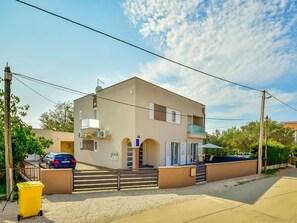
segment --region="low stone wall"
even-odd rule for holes
[[[192,165],[190,166],[177,166],[163,167],[159,167],[159,180],[158,184],[160,189],[171,188],[177,188],[182,187],[191,186],[196,184],[196,166]]]
[[[248,160],[246,161],[227,162],[221,163],[210,163],[206,164],[206,181],[208,182],[212,182],[227,179],[239,177],[256,174],[257,172],[257,160]]]
[[[44,194],[71,194],[73,190],[73,176],[72,169],[40,169],[40,181],[44,184],[43,193]]]

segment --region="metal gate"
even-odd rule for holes
[[[158,187],[158,169],[148,168],[150,169],[128,169],[106,170],[73,170],[73,191],[76,192],[81,191],[104,190],[118,190],[132,188],[137,188]]]
[[[203,163],[198,163],[196,166],[196,183],[205,182],[206,180],[206,165]]]

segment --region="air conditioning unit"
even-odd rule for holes
[[[99,138],[105,139],[110,138],[111,134],[110,135],[110,131],[106,130],[100,130],[96,132],[96,136]]]

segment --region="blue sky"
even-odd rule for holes
[[[227,79],[260,89],[266,89],[275,96],[294,107],[297,107],[297,91],[296,87],[297,77],[297,1],[246,1],[234,0],[220,1],[216,0],[210,1],[146,1],[138,0],[116,1],[102,1],[88,0],[84,1],[60,0],[43,1],[27,0],[27,2],[69,18],[193,67]],[[0,18],[0,63],[3,68],[8,61],[12,71],[86,92],[94,92],[97,77],[105,83],[104,88],[134,76],[137,76],[197,101],[206,105],[207,117],[248,119],[246,121],[206,121],[207,130],[212,131],[216,128],[223,129],[233,126],[240,126],[251,120],[259,120],[261,93],[234,86],[172,64],[100,35],[43,13],[12,0],[0,2],[1,13]],[[53,108],[53,104],[36,94],[14,79],[12,89],[14,94],[19,95],[23,104],[30,104],[30,109],[26,121],[35,127],[39,126],[39,115]],[[297,121],[297,112],[285,107],[273,99],[268,99],[266,106],[266,114],[278,121]],[[34,83],[22,80],[32,88],[53,101],[72,101],[80,96],[63,92]]]

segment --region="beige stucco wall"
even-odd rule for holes
[[[140,144],[144,141],[148,142],[146,148],[148,153],[146,154],[145,163],[150,165],[159,166],[165,165],[165,144],[167,141],[182,142],[191,142],[202,143],[204,138],[189,138],[187,134],[187,129],[188,121],[187,117],[181,117],[181,124],[176,124],[149,119],[149,110],[135,107],[132,105],[149,108],[149,103],[159,104],[180,111],[183,115],[187,115],[191,114],[203,117],[202,110],[205,106],[196,102],[183,97],[137,78],[133,78],[97,92],[97,118],[100,122],[100,129],[111,130],[111,139],[98,139],[94,138],[98,143],[98,152],[79,150],[80,140],[77,135],[81,128],[81,120],[79,120],[79,111],[83,109],[82,119],[94,118],[93,109],[93,96],[89,95],[74,101],[75,137],[75,155],[78,161],[91,164],[113,168],[127,168],[127,152],[126,148],[122,149],[123,139],[131,139],[132,147],[136,147],[136,138],[140,135]],[[111,159],[111,153],[119,153],[119,158],[118,162]],[[105,100],[101,98],[111,99],[112,101]],[[113,101],[122,102],[117,103]],[[153,141],[146,141],[149,139]]]
[[[193,172],[196,173],[196,166],[176,166],[172,167],[159,167],[159,180],[158,185],[160,189],[171,188],[177,188],[182,187],[191,186],[196,184],[196,174],[193,175],[195,176],[190,176],[191,170],[192,169],[194,169]]]
[[[139,136],[142,142],[146,139],[153,139],[157,141],[160,145],[159,165],[164,167],[165,163],[165,145],[167,141],[176,142],[183,142],[202,143],[204,138],[189,138],[187,134],[188,118],[187,116],[191,114],[201,117],[204,117],[202,110],[205,106],[199,103],[154,85],[149,84],[145,82],[140,79],[136,79],[136,104],[139,106],[148,108],[150,103],[154,103],[176,110],[180,111],[183,116],[181,116],[181,123],[179,124],[172,123],[161,121],[149,119],[149,111],[144,109],[136,109],[136,128],[135,126],[136,135]]]
[[[61,142],[64,141],[74,141],[74,133],[64,132],[50,130],[38,129],[33,129],[33,131],[37,136],[41,136],[45,138],[53,141],[53,145],[51,145],[47,150],[46,148],[46,152],[61,152]]]
[[[40,172],[40,181],[44,184],[43,193],[44,194],[71,194],[73,190],[73,176],[72,169],[42,169],[41,167]]]
[[[97,119],[99,119],[100,124],[100,129],[103,129],[111,131],[111,139],[95,139],[98,143],[98,152],[82,150],[79,149],[79,140],[77,136],[75,136],[75,153],[78,160],[82,162],[94,164],[94,165],[105,166],[112,168],[127,168],[127,162],[121,162],[122,158],[121,156],[122,152],[122,141],[126,138],[130,139],[135,138],[135,107],[117,103],[100,98],[105,98],[129,104],[135,105],[135,85],[133,81],[128,82],[123,82],[121,85],[117,85],[116,88],[108,88],[101,91],[97,92],[97,106],[98,104],[97,113]],[[83,110],[82,119],[89,118],[94,118],[92,104],[93,98],[92,96],[88,96],[74,102],[75,126],[75,133],[78,132],[81,127],[81,123],[78,119],[80,110]],[[111,153],[119,153],[119,160],[111,160]]]
[[[257,160],[251,160],[247,161],[228,162],[222,163],[212,163],[206,164],[206,181],[208,182],[212,182],[227,179],[256,174],[257,172]]]

